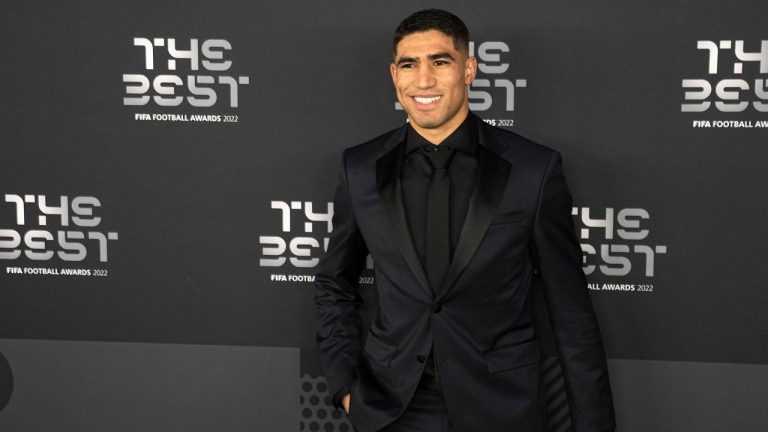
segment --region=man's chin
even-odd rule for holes
[[[426,118],[413,116],[409,116],[410,123],[423,129],[434,129],[438,128],[446,122],[440,119]]]

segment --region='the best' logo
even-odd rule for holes
[[[133,45],[143,50],[145,73],[123,74],[125,89],[124,106],[143,106],[153,102],[158,106],[175,107],[186,103],[193,107],[213,107],[220,99],[231,108],[237,108],[239,104],[239,86],[249,84],[249,77],[226,73],[232,68],[233,62],[226,56],[233,46],[226,39],[208,39],[200,43],[198,39],[193,38],[189,40],[188,49],[179,49],[175,38],[155,38],[151,39],[138,37],[133,39]],[[178,73],[185,69],[188,73]]]
[[[23,256],[32,261],[48,261],[55,258],[67,262],[80,262],[85,260],[89,253],[95,253],[100,263],[108,262],[108,247],[110,242],[118,240],[118,233],[113,231],[105,232],[98,230],[103,218],[95,213],[101,206],[100,200],[93,196],[58,197],[58,204],[53,204],[47,195],[17,194],[4,194],[6,204],[2,210],[14,209],[15,228],[0,228],[0,260],[15,260]]]
[[[768,40],[760,41],[760,51],[750,52],[745,49],[745,40],[721,40],[717,42],[709,40],[699,40],[696,47],[707,56],[707,77],[683,79],[682,84],[685,102],[681,104],[681,112],[704,112],[713,107],[716,111],[731,113],[743,112],[751,108],[759,112],[768,112]],[[693,124],[697,127],[707,127],[707,125]]]

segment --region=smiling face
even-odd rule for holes
[[[407,35],[398,43],[394,60],[390,67],[392,78],[398,99],[408,115],[409,120],[418,133],[433,143],[440,143],[463,122],[469,112],[467,87],[475,77],[477,65],[474,57],[468,57],[467,53],[457,50],[452,39],[440,31],[431,30]]]

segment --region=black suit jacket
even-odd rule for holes
[[[594,432],[614,429],[615,423],[604,351],[581,265],[582,260],[571,217],[571,198],[563,176],[559,153],[510,132],[492,127],[476,117],[479,132],[478,177],[465,222],[445,280],[434,296],[411,239],[402,202],[399,172],[407,125],[344,151],[341,174],[334,200],[333,234],[315,280],[318,317],[317,338],[331,394],[351,385],[350,419],[359,432],[377,431],[398,417],[407,406],[421,376],[426,357],[432,345],[451,421],[456,432],[537,432],[545,430],[546,415],[539,369],[540,352],[534,331],[530,298],[533,278],[541,278],[569,396],[574,432]],[[379,300],[369,329],[364,330],[357,312],[359,305],[358,280],[369,252],[374,261]]]

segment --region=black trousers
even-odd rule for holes
[[[437,391],[418,389],[408,406],[401,416],[392,423],[379,432],[452,432],[452,428],[449,420],[446,405],[442,393]]]

